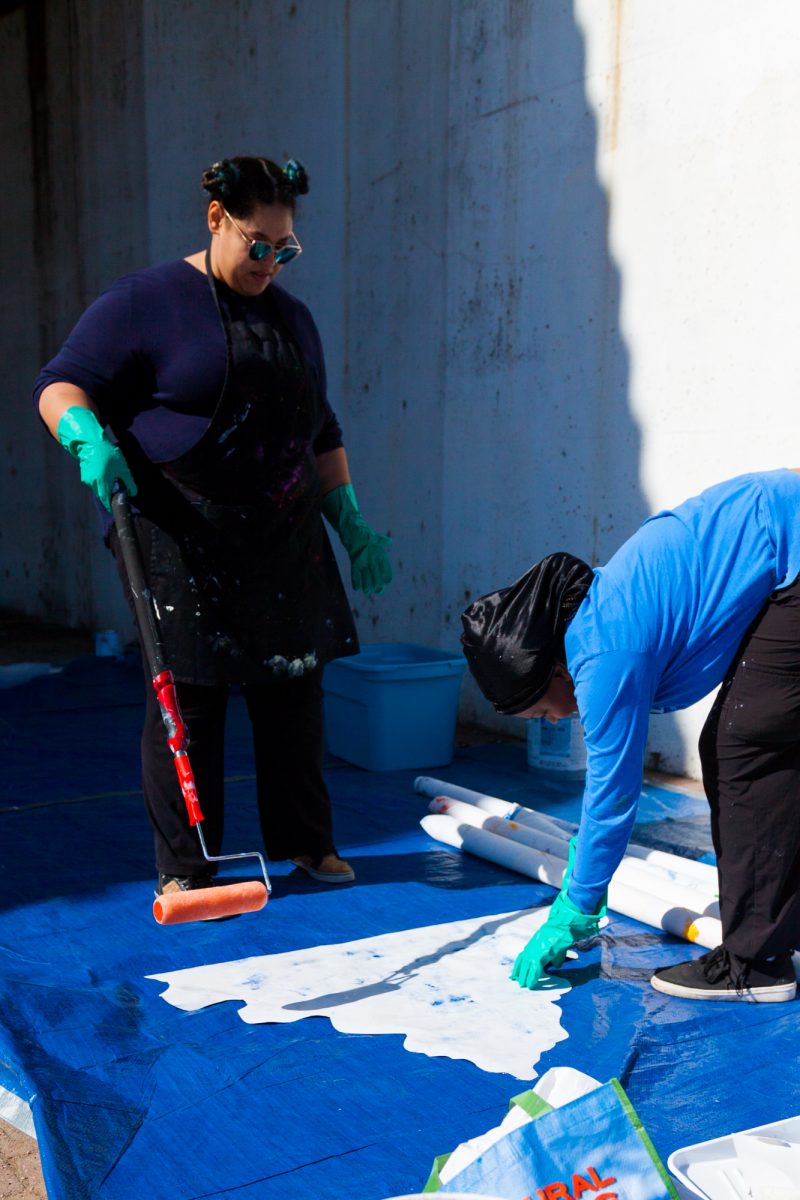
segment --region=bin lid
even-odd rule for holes
[[[463,655],[413,643],[395,642],[369,644],[362,647],[359,654],[336,660],[331,665],[363,672],[385,675],[394,674],[411,677],[423,677],[430,674],[450,674],[463,673],[466,667],[466,660]]]

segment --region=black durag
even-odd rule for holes
[[[513,715],[525,711],[543,696],[550,684],[557,661],[564,661],[564,636],[568,624],[590,587],[593,577],[592,569],[581,560],[567,553],[559,552],[546,557],[510,586],[478,598],[462,614],[463,633],[461,640],[470,669],[483,694],[502,715]]]

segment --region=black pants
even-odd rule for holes
[[[268,857],[278,859],[307,854],[317,858],[334,850],[329,796],[322,772],[324,746],[320,671],[304,677],[242,688],[252,725],[255,757],[257,803],[263,839]],[[157,869],[167,874],[184,875],[208,871],[195,830],[190,827],[155,694],[148,680],[148,695],[142,741],[142,765],[145,806],[154,831]],[[189,755],[204,816],[203,829],[209,854],[219,854],[223,836],[223,775],[225,718],[229,688],[178,683],[177,690],[179,704],[190,734]]]
[[[699,740],[704,785],[711,809],[712,837],[718,861],[723,945],[741,958],[765,958],[785,953],[800,945],[800,580],[787,589],[774,593],[745,637],[719,691]]]
[[[242,686],[253,731],[257,801],[262,834],[268,857],[276,859],[310,855],[314,860],[334,851],[330,800],[323,774],[324,743],[321,669],[296,678],[269,679],[266,683]],[[147,701],[141,746],[143,787],[147,813],[154,830],[156,866],[160,872],[179,876],[213,871],[203,858],[197,833],[189,824],[148,667],[144,662]],[[210,855],[221,853],[224,818],[224,734],[229,684],[202,683],[177,683],[177,697],[190,737],[189,755],[204,816],[203,832]],[[110,543],[126,598],[133,612],[131,588],[119,548],[116,530],[111,530]],[[137,535],[144,561],[149,563],[154,525],[137,520]],[[192,658],[192,641],[181,648],[184,658]]]

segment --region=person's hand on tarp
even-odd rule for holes
[[[552,906],[546,922],[532,937],[515,961],[510,978],[522,987],[533,990],[539,985],[547,967],[557,968],[563,964],[569,951],[574,944],[598,933],[600,919],[606,914],[605,896],[596,913],[584,914],[568,897],[568,887],[575,856],[576,837],[572,837],[570,844],[567,868],[561,889]]]
[[[556,898],[546,922],[529,941],[516,960],[510,978],[526,988],[536,989],[548,966],[556,968],[563,964],[571,947],[576,943],[597,933],[602,912],[595,915],[581,913],[562,889]]]

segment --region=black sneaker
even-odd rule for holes
[[[795,999],[797,985],[791,953],[772,960],[748,960],[737,957],[722,946],[718,947],[697,959],[657,970],[650,979],[652,987],[663,993],[686,998],[702,1000],[765,1002],[784,1002]]]
[[[198,875],[176,876],[163,873],[159,873],[155,896],[166,895],[180,891],[191,891],[215,886],[215,877],[208,873]]]
[[[157,887],[155,894],[156,896],[173,894],[179,892],[210,888],[216,886],[217,882],[215,877],[207,873],[198,875],[180,876],[159,873]],[[232,919],[228,916],[211,916],[202,918],[203,921],[216,921]]]

